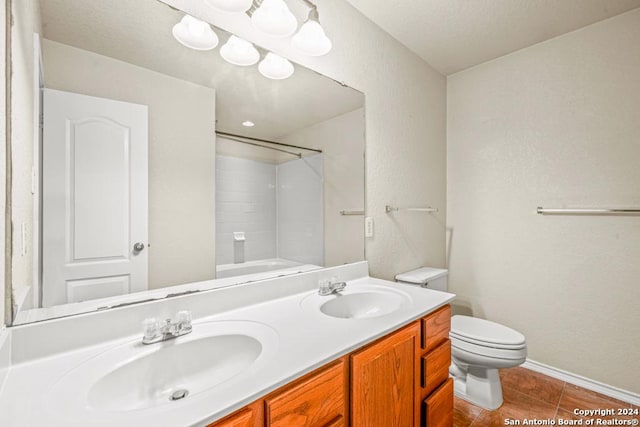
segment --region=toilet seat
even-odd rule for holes
[[[461,351],[468,354],[464,358],[473,363],[472,360],[477,360],[478,357],[482,359],[484,364],[492,364],[496,363],[500,364],[499,360],[520,360],[524,361],[527,355],[527,351],[526,344],[519,348],[515,349],[496,348],[485,345],[480,345],[456,339],[454,336],[451,339],[452,352],[455,356],[461,354],[457,351]],[[470,356],[475,354],[475,357]]]
[[[450,338],[454,341],[463,342],[475,346],[506,350],[520,350],[526,348],[526,339],[522,334],[512,329],[500,324],[486,320],[467,316],[456,315],[451,318],[451,325]],[[467,344],[465,347],[471,348]]]

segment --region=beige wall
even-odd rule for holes
[[[0,89],[0,140],[4,142],[0,150],[0,218],[2,219],[0,223],[0,257],[2,261],[0,264],[0,330],[7,323],[5,317],[5,303],[11,300],[5,297],[5,238],[6,240],[5,224],[6,218],[5,214],[6,206],[6,134],[6,92],[5,88],[6,68],[6,26],[7,22],[6,17],[6,0],[0,1],[0,79],[2,86]],[[0,371],[4,366],[0,365]],[[0,340],[2,339],[0,331]]]
[[[282,137],[278,139],[285,143],[323,149],[324,226],[324,266],[329,267],[364,260],[364,216],[343,216],[338,213],[342,210],[363,210],[365,205],[364,200],[364,178],[365,118],[363,109],[357,109]]]
[[[34,133],[35,123],[34,102],[36,94],[34,48],[34,33],[41,33],[38,2],[34,0],[12,1],[11,57],[12,61],[11,100],[11,143],[12,179],[11,190],[12,194],[11,205],[13,234],[12,239],[12,284],[14,288],[32,286],[34,281],[33,272],[34,252],[33,243],[33,213],[34,205],[31,190],[34,153]],[[25,228],[24,251],[23,255],[22,223]]]
[[[150,289],[176,284],[215,278],[215,200],[214,195],[215,173],[215,95],[214,90],[113,59],[44,39],[43,50],[46,87],[56,89],[147,105],[149,109],[149,279]]]
[[[323,0],[319,7],[322,24],[333,43],[333,50],[325,57],[313,58],[298,54],[291,48],[289,39],[266,39],[258,35],[244,14],[218,14],[201,3],[187,0],[161,0],[166,3],[185,10],[237,35],[257,42],[261,45],[365,93],[366,131],[366,211],[375,221],[375,237],[366,240],[366,256],[370,263],[370,275],[391,280],[395,274],[423,265],[443,266],[445,262],[446,124],[446,79],[418,57],[342,0]],[[431,205],[440,209],[438,214],[410,213],[386,214],[384,210],[386,203],[406,206]]]
[[[450,257],[450,289],[459,295],[459,303],[468,305],[476,316],[498,321],[523,332],[527,336],[530,359],[637,393],[640,392],[640,370],[636,369],[640,354],[640,217],[614,217],[542,216],[535,213],[537,207],[640,207],[640,9],[627,13],[452,75],[448,79],[448,211],[447,224],[451,228]]]

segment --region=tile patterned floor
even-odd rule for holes
[[[555,425],[588,425],[586,420],[594,420],[592,425],[625,425],[636,426],[640,420],[640,415],[589,416],[584,418],[574,414],[574,410],[612,409],[616,412],[620,409],[640,409],[628,403],[597,393],[587,390],[521,367],[500,370],[503,389],[504,404],[495,411],[485,410],[456,397],[454,411],[454,427],[495,427],[509,425],[526,425],[525,420],[547,420],[547,425],[554,425],[549,422],[555,420]],[[612,424],[613,420],[625,420],[625,424]],[[562,424],[560,420],[567,421]],[[507,421],[512,419],[514,423]]]

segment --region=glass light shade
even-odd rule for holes
[[[290,61],[276,54],[269,52],[258,66],[259,72],[264,76],[271,79],[278,80],[285,79],[291,76],[294,72],[294,68]]]
[[[292,44],[296,49],[305,54],[311,56],[320,56],[324,55],[330,51],[332,47],[332,43],[325,33],[319,22],[311,19],[304,23],[296,35],[292,39]]]
[[[219,39],[208,23],[197,19],[189,15],[185,15],[172,29],[172,33],[175,39],[183,45],[192,49],[199,50],[210,50],[214,48],[218,45]]]
[[[244,12],[251,8],[253,0],[205,0],[205,3],[214,8],[223,12],[236,13]]]
[[[283,0],[264,0],[259,8],[255,10],[251,17],[252,24],[266,35],[277,38],[282,38],[287,37],[293,34],[297,27],[297,21],[294,15],[292,14]]]
[[[257,63],[260,58],[260,55],[257,49],[249,42],[234,35],[231,35],[229,39],[220,49],[221,56],[229,63],[240,66],[249,66]]]

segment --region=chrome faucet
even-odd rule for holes
[[[342,281],[338,282],[336,278],[333,278],[329,280],[319,280],[319,287],[318,294],[321,296],[326,296],[339,293],[345,289],[347,285],[346,282]]]
[[[167,318],[164,324],[156,318],[148,318],[143,321],[143,331],[144,333],[142,343],[146,345],[173,339],[179,336],[185,335],[192,332],[191,317],[191,313],[188,311],[179,311],[176,316],[176,321]]]

